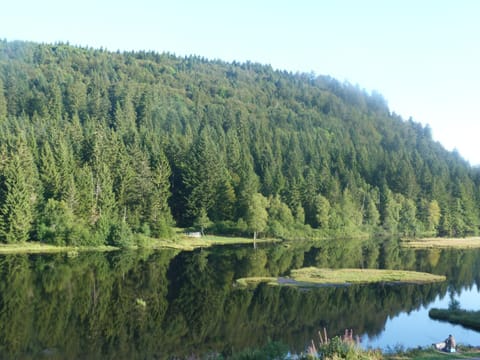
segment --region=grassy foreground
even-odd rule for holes
[[[447,353],[436,350],[431,346],[405,350],[401,347],[392,351],[383,352],[378,349],[363,349],[358,341],[354,339],[352,331],[346,331],[345,335],[332,338],[328,338],[319,332],[319,341],[311,340],[305,351],[293,357],[287,356],[288,352],[288,346],[278,342],[269,342],[261,348],[255,349],[246,349],[238,353],[225,357],[227,359],[237,360],[256,359],[285,359],[312,360],[338,360],[342,359],[355,360],[443,360],[470,359],[480,359],[480,349],[475,347],[458,345],[456,353]],[[224,359],[224,357],[214,357],[210,359]]]
[[[425,238],[414,240],[404,240],[402,243],[403,246],[411,248],[456,248],[461,249],[476,248],[480,248],[480,237],[469,237],[465,238]]]
[[[238,285],[246,287],[253,287],[261,283],[266,283],[270,285],[292,286],[305,287],[313,287],[325,285],[342,285],[355,284],[378,283],[427,283],[445,281],[447,277],[443,276],[420,272],[397,270],[365,269],[328,269],[322,268],[309,267],[305,268],[292,270],[289,277],[284,278],[268,277],[257,277],[241,278],[236,281]]]
[[[480,349],[473,347],[466,347],[459,345],[461,346],[457,346],[457,353],[451,353],[441,352],[437,350],[433,349],[433,347],[412,349],[407,351],[399,351],[389,354],[385,354],[383,358],[389,360],[443,360],[466,359],[480,359]]]

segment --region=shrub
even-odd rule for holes
[[[109,245],[121,247],[128,247],[134,245],[134,238],[131,230],[129,226],[126,222],[122,221],[118,223],[113,225],[112,226],[107,241]]]

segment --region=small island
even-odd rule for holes
[[[353,284],[381,283],[396,284],[410,283],[419,284],[445,281],[446,277],[442,275],[437,275],[421,272],[398,270],[370,269],[333,269],[310,267],[290,271],[289,277],[250,277],[237,279],[236,283],[241,286],[246,287],[254,287],[261,283],[277,286],[316,287],[325,286],[343,286]]]

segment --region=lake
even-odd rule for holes
[[[432,307],[447,308],[452,299],[459,300],[462,308],[478,309],[480,274],[480,250],[415,250],[402,248],[397,240],[382,241],[372,240],[342,240],[312,244],[303,242],[260,246],[256,249],[246,246],[217,247],[184,252],[170,250],[154,251],[123,251],[108,253],[82,253],[73,257],[66,254],[44,255],[0,255],[0,358],[121,358],[140,359],[149,358],[168,359],[219,352],[227,355],[246,348],[263,346],[270,339],[287,343],[293,351],[301,351],[311,339],[317,339],[317,331],[326,328],[330,336],[342,334],[348,328],[361,337],[363,346],[387,349],[400,345],[407,347],[425,346],[443,339],[451,333],[462,343],[480,345],[480,334],[460,327],[429,319],[428,310]],[[235,279],[248,276],[275,276],[287,274],[290,269],[304,266],[402,269],[424,271],[448,276],[447,282],[421,285],[360,285],[337,287],[323,287],[309,290],[261,285],[254,289],[241,289],[235,285]]]

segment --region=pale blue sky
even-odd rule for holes
[[[480,151],[477,140],[480,128],[480,19],[480,0],[240,0],[236,1],[198,0],[156,0],[87,0],[79,1],[57,0],[4,0],[0,12],[0,38],[52,43],[62,41],[75,45],[106,48],[110,50],[150,50],[186,55],[194,54],[214,59],[260,62],[284,70],[330,75],[342,81],[346,80],[370,91],[376,90],[383,94],[392,110],[406,118],[412,116],[414,120],[431,126],[434,137],[450,150],[457,148],[461,155],[474,164],[480,164]]]

